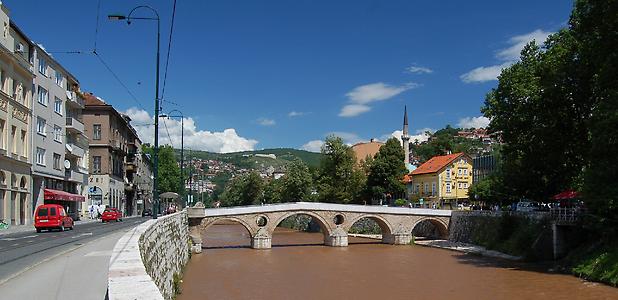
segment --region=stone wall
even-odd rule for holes
[[[114,248],[110,262],[108,282],[108,291],[109,299],[173,299],[177,285],[177,281],[180,277],[183,269],[189,259],[190,251],[188,222],[186,210],[172,215],[163,216],[155,220],[150,220],[134,228],[128,232],[119,240]]]

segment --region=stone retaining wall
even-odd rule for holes
[[[182,271],[189,259],[190,252],[187,212],[183,211],[171,215],[163,216],[155,220],[150,220],[134,228],[121,237],[115,246],[110,261],[108,280],[108,291],[109,299],[173,299],[175,287],[174,276],[180,277]]]

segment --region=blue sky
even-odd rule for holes
[[[572,5],[571,1],[295,1],[198,1],[178,0],[163,107],[164,111],[179,109],[185,113],[185,141],[187,147],[220,152],[279,147],[289,147],[316,150],[326,135],[336,133],[349,143],[375,138],[383,139],[401,129],[404,104],[408,106],[411,133],[416,134],[428,129],[438,129],[447,125],[480,126],[486,124],[479,111],[486,93],[496,85],[495,77],[501,69],[516,60],[519,49],[531,39],[541,40],[566,25]],[[123,22],[106,20],[109,13],[127,13],[134,6],[148,4],[158,10],[161,17],[161,83],[163,77],[173,1],[128,1],[69,0],[65,1],[5,0],[11,19],[36,42],[41,44],[80,81],[83,90],[92,92],[117,108],[131,115],[144,141],[151,141],[153,134],[151,123],[154,107],[155,23],[147,21]],[[167,130],[161,125],[161,143],[169,143],[168,132],[175,147],[180,147],[180,127],[178,121],[166,120]],[[98,53],[136,97],[136,101],[91,52],[96,42]],[[150,11],[136,11],[136,16],[148,16]],[[75,50],[85,51],[81,54],[60,53]]]

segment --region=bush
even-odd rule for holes
[[[405,199],[396,199],[395,202],[395,206],[403,207],[404,206],[408,203],[407,202]]]

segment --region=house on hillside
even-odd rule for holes
[[[467,155],[463,153],[455,153],[441,156],[435,156],[420,166],[409,174],[406,181],[409,198],[413,199],[423,207],[450,208],[456,208],[458,203],[468,199],[468,189],[472,183],[472,159]]]

